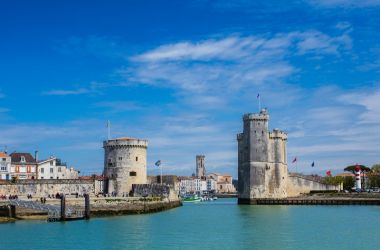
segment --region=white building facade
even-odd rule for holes
[[[73,168],[69,168],[58,159],[55,157],[50,157],[49,159],[41,161],[37,163],[38,173],[38,179],[78,179],[79,177],[79,172]]]
[[[189,177],[180,177],[179,187],[179,191],[181,195],[190,194],[200,194],[200,195],[204,194],[208,192],[212,192],[216,190],[216,181],[203,178]]]
[[[37,164],[35,158],[29,153],[19,153],[15,152],[10,154],[11,160],[11,178],[18,179],[37,179]]]
[[[5,152],[0,152],[0,180],[10,180],[11,176],[11,157]]]

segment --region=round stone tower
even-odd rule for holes
[[[147,151],[148,141],[145,140],[123,137],[121,138],[111,139],[103,142],[104,154],[104,174],[109,180],[105,182],[104,191],[106,193],[114,193],[118,196],[128,195],[132,188],[132,184],[147,184]]]

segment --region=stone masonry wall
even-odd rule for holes
[[[95,182],[92,180],[48,180],[43,179],[39,180],[20,180],[16,183],[0,183],[0,195],[16,195],[21,196],[30,194],[33,196],[45,196],[54,194],[58,193],[69,194],[77,194],[82,195],[86,193],[93,194],[95,193]]]
[[[288,197],[294,197],[298,196],[302,194],[307,194],[311,192],[309,191],[318,191],[335,190],[339,190],[340,188],[339,186],[329,185],[324,184],[316,181],[310,180],[300,176],[293,175],[289,175],[288,178],[287,187],[287,191]]]

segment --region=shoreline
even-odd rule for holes
[[[172,209],[182,206],[182,201],[178,199],[174,200],[147,200],[122,198],[115,197],[113,198],[100,198],[92,200],[90,207],[90,218],[126,215],[156,213]],[[19,220],[48,220],[48,213],[43,211],[34,210],[20,207],[16,207],[16,217],[14,218],[4,216],[0,216],[0,223],[4,223],[15,222]],[[79,210],[83,210],[84,208],[83,199],[69,199],[66,206]],[[47,204],[59,204],[59,200],[49,200]]]
[[[294,197],[280,198],[238,198],[238,204],[245,205],[369,205],[380,206],[380,194],[370,193],[322,193],[316,193],[306,194]]]

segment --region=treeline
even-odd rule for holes
[[[380,164],[376,164],[366,171],[367,179],[366,181],[362,176],[362,185],[371,188],[376,187],[380,187]],[[343,182],[343,189],[350,189],[354,187],[355,187],[355,177],[353,176],[327,176],[322,179],[323,183],[328,184],[335,185],[339,185]]]

